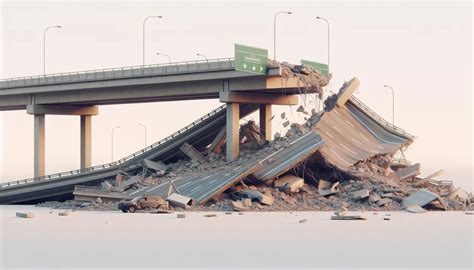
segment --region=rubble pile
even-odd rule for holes
[[[39,205],[48,207],[65,209],[76,208],[88,210],[118,210],[119,202],[127,198],[131,199],[139,192],[148,188],[151,193],[142,196],[157,197],[151,191],[169,183],[169,191],[157,200],[165,200],[170,203],[166,210],[175,211],[189,210],[194,211],[304,211],[315,210],[326,211],[344,209],[359,211],[394,211],[405,210],[416,213],[428,210],[474,210],[472,194],[468,194],[447,181],[438,181],[433,179],[439,172],[422,179],[418,177],[420,164],[402,166],[394,163],[394,156],[397,151],[401,151],[405,144],[389,153],[379,153],[351,165],[347,171],[332,165],[320,150],[300,160],[270,181],[263,181],[248,174],[221,192],[216,192],[210,200],[206,200],[203,204],[194,204],[194,199],[182,195],[174,183],[180,179],[191,179],[185,185],[208,178],[221,172],[224,177],[231,175],[234,170],[249,164],[262,164],[262,160],[270,164],[274,162],[273,155],[281,150],[289,148],[307,134],[315,132],[319,121],[325,113],[330,112],[336,105],[339,96],[335,94],[324,101],[324,112],[318,112],[314,109],[308,114],[304,107],[297,112],[309,115],[304,125],[285,121],[282,125],[290,126],[285,135],[276,134],[274,140],[270,142],[264,140],[257,124],[251,120],[240,127],[240,157],[235,161],[227,162],[221,149],[225,149],[225,137],[220,132],[212,149],[201,151],[186,143],[180,148],[185,157],[174,163],[166,164],[156,161],[145,160],[142,167],[131,174],[125,172],[112,179],[106,179],[100,187],[82,187],[89,193],[90,202],[85,202],[76,195],[76,201],[58,202],[49,202]],[[322,87],[327,85],[329,79],[309,67],[292,65],[282,63],[284,73],[288,76],[299,77],[303,83],[303,88],[322,95]],[[363,217],[351,217],[339,214],[334,219],[363,219]],[[224,180],[216,179],[211,183]],[[281,119],[286,119],[284,114]]]

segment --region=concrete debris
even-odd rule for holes
[[[188,156],[191,160],[196,161],[202,163],[206,163],[208,160],[195,148],[191,145],[187,143],[184,143],[180,149],[180,150]]]
[[[70,211],[66,211],[68,210],[60,212],[59,211],[58,216],[69,216],[70,215]]]
[[[260,128],[256,125],[254,121],[250,121],[240,127],[241,136],[248,140],[249,141],[257,145],[262,145],[265,141],[262,137],[260,130]]]
[[[110,185],[110,182],[106,180],[105,181],[101,183],[103,189],[107,190],[107,191],[111,192],[115,191],[115,189],[111,183]]]
[[[367,220],[367,216],[366,213],[354,214],[350,214],[346,213],[343,215],[339,215],[335,213],[335,215],[333,216],[331,216],[331,220]]]
[[[379,202],[377,201],[381,200],[381,197],[377,194],[371,194],[369,197],[369,202],[374,203]]]
[[[116,188],[116,189],[118,192],[122,192],[129,188],[133,185],[137,184],[142,178],[141,176],[133,176],[128,179],[120,183]]]
[[[217,217],[217,215],[215,214],[208,214],[204,215],[204,217]]]
[[[262,192],[255,190],[247,189],[243,189],[232,193],[232,196],[237,199],[250,199],[251,201],[255,201],[265,205],[272,205],[273,203],[273,197],[270,195],[263,194]]]
[[[232,201],[231,204],[232,202],[233,210],[236,211],[245,211],[249,210],[249,208],[244,206],[242,202],[243,201]]]
[[[337,182],[333,183],[325,180],[320,179],[322,180],[319,180],[318,189],[319,194],[326,196],[338,193],[340,191],[339,182]]]
[[[352,193],[352,196],[354,200],[361,200],[366,198],[369,197],[369,190],[367,189],[361,189],[363,190],[359,190]]]
[[[281,119],[285,119],[286,117],[286,113],[284,112],[282,113],[281,113],[280,117],[281,115]]]
[[[433,178],[443,174],[444,172],[444,170],[440,170],[422,179],[417,181],[414,185],[416,187],[422,187],[426,185],[430,180],[433,180]]]
[[[284,122],[283,122],[282,126],[285,128],[289,126],[290,125],[290,121],[288,120]]]
[[[447,210],[448,207],[442,198],[438,195],[425,189],[421,189],[416,192],[416,193],[411,195],[402,201],[402,206],[405,208],[412,207],[410,206],[415,206],[424,207],[430,204],[435,207],[440,209]]]
[[[301,178],[291,175],[287,175],[274,181],[274,186],[287,194],[297,192],[302,188],[304,184],[304,180]]]
[[[95,200],[96,203],[101,204],[103,202],[101,198],[100,197],[96,197],[98,198]]]
[[[16,217],[23,218],[34,218],[35,216],[35,214],[31,212],[25,213],[20,212],[16,212]]]
[[[305,223],[309,220],[305,219],[301,219],[303,220],[299,220],[300,225],[301,223]]]
[[[384,216],[383,220],[387,221],[391,220],[391,216],[386,216],[388,215]]]
[[[301,105],[297,108],[297,112],[304,112],[305,110],[303,106]]]
[[[179,219],[183,219],[187,216],[183,213],[179,213],[178,215],[177,213],[177,218]]]
[[[392,202],[392,199],[388,198],[385,198],[378,200],[376,203],[377,206],[381,207],[387,204]]]
[[[412,165],[405,168],[402,168],[393,173],[394,177],[398,178],[400,180],[406,180],[414,177],[420,174],[420,164],[418,163],[413,165]]]
[[[251,207],[252,205],[252,200],[250,198],[246,198],[242,200],[242,205],[247,208]]]
[[[149,169],[153,170],[160,175],[164,175],[169,168],[169,167],[162,162],[161,161],[157,162],[152,161],[148,159],[144,159],[144,166]]]
[[[181,208],[186,209],[195,205],[195,201],[191,198],[186,196],[175,193],[174,193],[169,196],[166,199],[172,206]]]
[[[226,127],[223,127],[216,136],[210,145],[208,149],[208,153],[212,153],[219,154],[222,152],[222,145],[224,144],[226,135]]]
[[[411,213],[424,213],[428,211],[423,208],[417,205],[411,205],[406,208],[407,211]]]

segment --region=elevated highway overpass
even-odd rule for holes
[[[226,103],[227,143],[226,155],[228,160],[234,160],[239,154],[238,132],[239,104],[258,104],[260,111],[260,124],[266,139],[271,141],[271,105],[295,105],[298,101],[298,83],[296,78],[283,78],[280,66],[268,67],[266,75],[235,70],[235,62],[233,58],[203,60],[165,64],[126,67],[13,78],[0,80],[0,111],[15,110],[26,110],[28,114],[34,115],[34,177],[45,176],[45,115],[80,115],[80,136],[81,170],[91,167],[91,136],[92,116],[97,115],[99,105],[204,99],[219,98],[221,102]]]

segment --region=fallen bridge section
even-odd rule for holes
[[[310,132],[293,141],[286,147],[270,155],[259,162],[260,166],[252,175],[255,179],[266,182],[270,181],[278,177],[292,168],[296,167],[300,163],[309,157],[317,151],[324,145],[324,141],[318,133],[314,132]]]
[[[214,138],[225,125],[226,121],[226,115],[225,104],[195,121],[189,125],[160,141],[115,162],[107,164],[91,167],[81,170],[76,170],[49,175],[41,177],[9,182],[0,184],[0,204],[4,204],[23,203],[48,198],[59,196],[71,196],[74,190],[74,185],[96,185],[105,179],[112,177],[122,172],[128,172],[142,168],[144,159],[168,162],[179,159],[180,152],[179,148],[186,142],[199,149],[203,148],[210,144]],[[241,118],[257,110],[258,105],[252,104],[250,105],[241,105],[240,114]]]
[[[387,123],[384,119],[373,112],[364,104],[353,96],[349,100],[345,96],[346,102],[341,104],[336,101],[338,105],[325,112],[320,118],[316,125],[316,129],[326,143],[320,151],[329,163],[342,170],[347,171],[353,165],[358,162],[380,154],[389,154],[407,146],[413,141],[414,137],[405,132],[399,128]],[[358,80],[353,79],[342,88],[338,96],[344,95],[346,89],[350,89],[354,92],[354,84],[358,84]]]

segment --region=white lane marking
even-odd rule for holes
[[[148,188],[149,187],[145,187],[143,188],[142,188],[131,193],[129,194],[131,195],[135,194],[143,190]]]
[[[268,172],[261,176],[261,178],[263,178],[274,171],[290,162],[295,159],[299,157],[298,155],[294,155],[293,157],[284,162],[280,165],[276,167]],[[321,141],[319,142],[308,147],[308,148],[318,146],[322,144],[323,142]],[[298,153],[301,154],[301,153],[302,152]]]
[[[330,151],[331,149],[331,153],[332,151],[334,155],[335,154],[339,159],[345,163],[350,166],[353,164],[349,162],[348,162],[338,154],[331,148]]]
[[[218,180],[219,179],[216,179],[211,181],[208,183],[212,184]]]
[[[358,153],[355,152],[351,149],[345,145],[341,143],[338,144],[340,145],[347,150],[353,154],[357,156],[358,156]]]
[[[325,135],[326,134],[333,139],[335,138],[327,131],[324,131]]]
[[[333,128],[337,131],[342,134],[342,131],[339,129],[334,125],[333,124]]]
[[[347,120],[345,122],[353,128],[355,128],[355,126]]]
[[[352,140],[353,141],[360,145],[361,145],[363,144],[359,141],[353,138],[351,138]]]
[[[179,188],[183,188],[188,185],[192,183],[192,181],[188,181],[188,182],[179,187]]]
[[[201,186],[200,184],[199,186],[191,190],[190,192],[193,192],[198,189],[202,187]]]
[[[359,133],[368,143],[369,141],[370,140],[361,133]]]
[[[338,116],[341,116],[336,108],[334,111]]]

